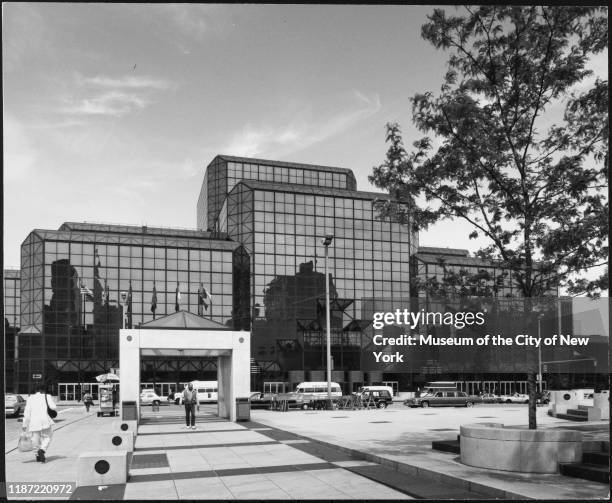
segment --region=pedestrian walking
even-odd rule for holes
[[[87,412],[89,412],[90,408],[93,403],[93,399],[92,395],[88,392],[84,395],[83,399],[86,409]]]
[[[198,402],[198,398],[197,391],[193,388],[193,384],[190,383],[183,393],[183,402],[185,407],[186,421],[186,428],[196,429],[195,422],[195,410],[197,406]]]
[[[51,442],[53,431],[51,426],[55,423],[48,413],[48,409],[56,410],[57,407],[51,396],[47,395],[46,390],[46,386],[41,384],[36,387],[36,393],[28,397],[24,414],[23,425],[23,430],[31,433],[34,448],[38,448],[36,457],[36,461],[44,463],[46,461],[45,454]]]

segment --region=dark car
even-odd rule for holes
[[[365,405],[369,404],[373,404],[379,408],[385,408],[392,403],[392,397],[388,390],[370,390],[362,393],[361,396],[362,403]]]
[[[251,409],[257,409],[257,408],[261,409],[265,408],[266,409],[270,407],[272,400],[272,395],[258,392],[253,392],[250,396],[250,403]]]
[[[550,401],[550,391],[544,391],[540,393],[539,393],[536,400],[537,405],[538,404],[548,404]]]
[[[481,401],[478,396],[472,396],[462,391],[436,391],[438,392],[424,394],[417,398],[411,398],[405,401],[403,404],[411,407],[424,407],[422,408],[437,406],[462,406],[471,407],[476,403]]]

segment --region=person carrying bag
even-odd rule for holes
[[[32,436],[29,432],[23,431],[20,436],[18,443],[18,450],[22,452],[28,452],[34,449],[32,438]]]
[[[189,383],[188,388],[183,391],[183,402],[185,407],[186,419],[186,428],[196,429],[195,422],[195,411],[198,406],[198,399],[197,390],[193,389],[193,384]]]
[[[23,432],[31,435],[32,445],[33,449],[38,448],[36,457],[36,461],[44,463],[46,461],[45,454],[50,444],[53,432],[52,427],[54,423],[53,419],[57,416],[57,407],[52,398],[46,395],[46,385],[38,385],[36,389],[36,393],[28,398],[24,414],[23,425]],[[24,440],[24,447],[27,447],[27,440]]]

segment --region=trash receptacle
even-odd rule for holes
[[[236,421],[250,421],[250,400],[247,396],[242,398],[236,398]]]
[[[152,406],[152,412],[159,412],[159,405],[157,403],[153,403]]]
[[[122,405],[122,420],[138,420],[136,401],[123,401],[121,405]]]

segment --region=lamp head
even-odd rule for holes
[[[331,244],[334,237],[333,235],[329,234],[327,234],[323,240],[322,238],[322,244],[327,247],[328,246]]]

